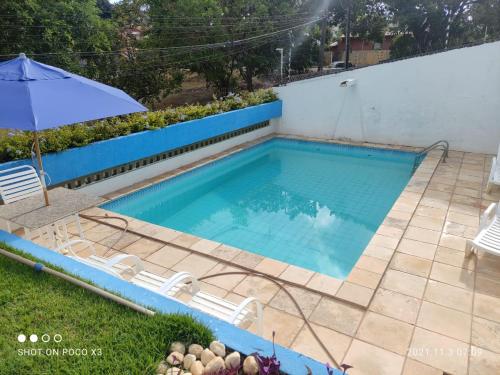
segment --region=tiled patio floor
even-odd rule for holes
[[[380,283],[374,281],[376,292],[367,309],[361,308],[299,288],[286,286],[297,299],[309,320],[339,362],[354,365],[349,374],[412,375],[465,374],[500,375],[500,258],[481,254],[464,260],[466,240],[473,237],[479,224],[479,213],[491,203],[500,199],[500,191],[485,194],[485,187],[491,161],[491,156],[450,151],[449,160],[435,169],[428,184],[413,187],[418,194],[410,205],[400,201],[398,208],[392,211],[379,230],[377,240],[370,245],[358,266],[359,277],[367,282],[383,275]],[[234,259],[241,255],[237,249],[131,219],[129,228],[171,243],[170,245],[128,233],[105,256],[122,252],[140,255],[149,271],[166,276],[178,271],[189,271],[198,276],[230,271],[235,269],[216,260],[192,253],[190,249],[220,255],[227,259]],[[267,339],[276,330],[276,342],[324,362],[328,360],[290,301],[278,287],[264,279],[237,275],[213,278],[201,284],[207,292],[235,301],[252,295],[264,302],[264,329]],[[282,278],[306,283],[311,281],[312,273],[295,272],[293,268],[273,263],[256,255],[243,260],[251,267],[278,275]],[[119,236],[120,230],[88,220],[83,220],[86,237],[96,243],[97,251],[101,253]],[[102,214],[104,210],[92,209],[87,214]],[[390,261],[388,268],[380,260]]]

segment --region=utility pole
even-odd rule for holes
[[[292,51],[293,45],[293,35],[292,31],[289,31],[289,39],[290,45],[288,53],[288,82],[290,82],[291,72]]]
[[[327,19],[326,13],[322,19],[321,26],[321,35],[319,49],[319,53],[318,60],[319,58],[318,65],[318,70],[319,72],[323,71],[324,61],[325,40],[326,40]]]
[[[283,83],[283,73],[284,55],[284,49],[282,48],[276,48],[276,52],[277,50],[280,54],[280,85],[284,84]]]
[[[350,26],[351,20],[351,9],[350,2],[348,2],[347,9],[346,25],[345,36],[345,70],[349,69],[350,41],[350,32],[351,24]]]

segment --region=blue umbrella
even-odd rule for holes
[[[63,70],[31,60],[21,53],[18,57],[0,64],[0,128],[15,129],[34,132],[34,144],[37,156],[46,205],[49,204],[46,188],[43,167],[39,146],[38,131],[76,123],[138,112],[146,111],[147,109],[124,92],[120,90]]]

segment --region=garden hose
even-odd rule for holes
[[[197,278],[200,281],[220,276],[237,275],[242,275],[258,277],[268,280],[278,286],[290,299],[314,337],[320,345],[332,362],[333,365],[338,369],[340,369],[340,365],[335,359],[333,355],[320,338],[308,320],[299,304],[292,294],[274,277],[250,270],[243,271],[221,272]],[[128,220],[122,217],[106,215],[105,216],[97,215],[80,215],[82,218],[89,219],[102,223],[102,222],[97,219],[106,219],[119,220],[126,223],[123,229],[121,234],[118,238],[112,245],[108,247],[108,250],[112,248],[125,234],[129,225]],[[104,223],[106,225],[112,225],[108,223]],[[160,242],[165,242],[167,241],[162,241],[156,240]],[[202,253],[201,253],[201,255],[207,255]]]
[[[130,301],[80,280],[69,275],[52,269],[40,263],[35,262],[0,248],[0,254],[33,268],[36,272],[44,272],[69,282],[75,285],[97,294],[103,297],[118,303],[138,312],[151,316],[155,314],[154,312]]]

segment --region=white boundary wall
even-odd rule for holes
[[[276,89],[283,102],[283,116],[275,121],[279,133],[325,138],[344,138],[360,141],[413,146],[427,146],[440,139],[449,140],[451,149],[491,154],[496,153],[500,139],[500,41],[476,46],[374,66],[347,72],[300,81]],[[356,79],[356,84],[351,87],[339,87],[340,82],[351,78]]]

